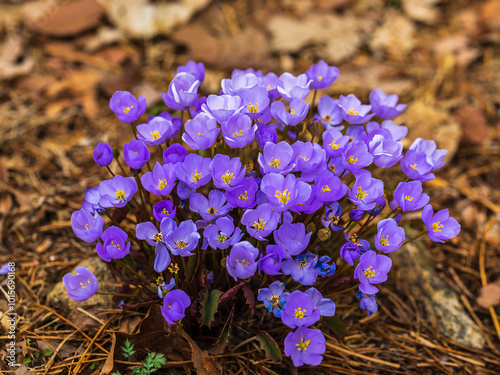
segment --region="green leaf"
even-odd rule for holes
[[[39,352],[35,352],[34,355],[35,359],[38,359],[40,357],[40,353]]]
[[[166,364],[166,359],[163,354],[156,353],[154,352],[150,352],[152,353],[148,353],[147,359],[143,362],[143,366],[145,367],[145,373],[149,374],[156,371],[161,368],[162,365]]]
[[[22,362],[22,363],[26,365],[30,363],[31,363],[31,359],[29,358],[24,358]]]
[[[342,341],[344,339],[346,331],[345,324],[341,321],[339,317],[335,315],[336,316],[328,317],[322,317],[322,319],[339,337]]]
[[[89,370],[93,371],[94,370],[96,366],[95,362],[92,362],[89,367]]]
[[[128,359],[130,359],[136,352],[134,349],[134,345],[128,340],[130,339],[126,339],[125,342],[125,346],[123,347],[121,347],[123,354],[124,357]]]
[[[202,317],[202,324],[206,324],[210,329],[212,323],[214,319],[215,314],[218,310],[219,298],[223,293],[221,290],[213,289],[210,294],[206,293],[204,300],[202,303],[201,313]]]
[[[53,352],[50,348],[45,349],[42,353],[45,356],[50,356],[54,353]]]
[[[190,282],[193,277],[197,267],[198,263],[198,255],[197,253],[189,257],[188,260],[186,273],[185,280],[187,280]]]
[[[267,357],[272,359],[274,363],[282,361],[282,356],[281,349],[273,338],[266,331],[262,331],[255,337],[259,342],[261,347],[265,352]]]

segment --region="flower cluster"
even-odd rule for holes
[[[191,62],[179,68],[162,99],[171,111],[149,117],[141,124],[147,105],[145,99],[120,90],[111,97],[110,107],[120,121],[131,125],[135,136],[119,151],[102,142],[98,144],[93,155],[97,165],[107,167],[113,177],[86,191],[82,208],[72,214],[71,220],[74,233],[85,242],[95,243],[97,255],[105,262],[110,262],[144,293],[144,298],[159,304],[169,330],[186,319],[211,326],[212,322],[197,309],[215,301],[208,297],[215,290],[237,296],[261,301],[262,321],[274,317],[290,330],[284,342],[284,351],[296,366],[319,364],[325,351],[325,339],[321,330],[312,327],[324,317],[334,316],[336,307],[330,296],[357,288],[360,308],[370,315],[378,311],[375,298],[379,284],[386,281],[392,264],[390,255],[408,241],[401,222],[404,213],[421,209],[424,231],[432,241],[443,242],[459,234],[460,226],[444,209],[435,213],[422,187],[444,163],[445,150],[437,149],[435,142],[418,138],[404,154],[402,140],[407,134],[407,128],[392,122],[407,106],[398,102],[398,97],[375,88],[369,96],[370,104],[364,104],[352,94],[336,99],[323,95],[316,104],[317,91],[331,86],[339,74],[338,69],[321,61],[299,76],[235,70],[230,78],[222,79],[220,95],[200,96],[198,91],[205,75],[204,64]],[[77,267],[78,275],[67,274],[64,279],[70,297],[79,302],[90,298],[98,289],[97,279],[86,269]],[[336,278],[337,269],[344,275],[350,270],[350,277]],[[391,176],[387,186],[380,176]],[[113,164],[114,158],[122,158],[129,170],[118,160]],[[230,318],[221,316],[223,322]]]

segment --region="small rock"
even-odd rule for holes
[[[401,275],[404,275],[404,280],[409,286],[413,295],[421,298],[430,320],[435,319],[437,320],[441,334],[463,345],[478,349],[484,348],[484,340],[479,328],[466,312],[461,304],[457,295],[444,281],[440,279],[435,269],[432,261],[423,243],[418,240],[408,244],[403,248],[393,254],[393,258],[394,266],[399,269]]]
[[[48,294],[47,299],[49,304],[56,308],[68,306],[73,310],[79,307],[84,308],[95,305],[99,305],[105,308],[111,308],[113,305],[112,296],[106,295],[95,295],[85,302],[75,302],[68,297],[67,291],[61,279],[54,287],[52,291]],[[104,292],[113,292],[114,288],[111,286],[103,286],[104,283],[112,283],[116,281],[108,267],[107,264],[98,258],[94,256],[84,260],[74,267],[86,267],[95,275],[99,283],[99,291]],[[76,272],[70,271],[73,275]]]

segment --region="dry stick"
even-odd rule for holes
[[[106,326],[118,315],[116,314],[115,314],[109,318],[101,327],[94,337],[92,339],[90,343],[80,359],[74,369],[75,373],[77,374],[82,362],[84,359],[86,355],[94,343],[103,331]]]
[[[34,306],[40,307],[50,312],[73,327],[84,336],[84,337],[89,340],[93,340],[92,339],[73,323],[56,312],[50,308],[34,302]],[[100,345],[96,343],[96,346],[107,354],[109,354],[109,351],[104,348]]]
[[[57,348],[52,355],[46,366],[45,372],[42,374],[44,375],[48,374],[47,373],[50,369],[55,359],[56,354],[59,355],[59,351],[66,342],[68,340],[77,332],[75,331],[73,331],[73,332],[65,337],[63,341],[59,344]],[[67,366],[70,371],[71,373],[71,370],[69,366]]]
[[[486,242],[486,238],[494,222],[495,218],[494,216],[491,216],[486,224],[481,241],[480,247],[479,258],[479,264],[481,280],[483,287],[487,285],[487,280],[485,270],[485,260]],[[500,338],[500,325],[494,307],[490,306],[489,309],[498,337]]]

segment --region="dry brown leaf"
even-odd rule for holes
[[[128,35],[139,38],[151,38],[157,35],[162,35],[169,34],[171,31],[187,22],[194,14],[202,9],[209,4],[212,0],[181,0],[174,2],[162,3],[164,2],[154,2],[147,0],[97,0],[105,8],[108,15],[113,22]]]
[[[464,143],[477,144],[486,144],[490,141],[489,134],[489,130],[486,118],[480,109],[471,105],[467,105],[460,108],[457,113],[457,118],[460,124],[463,133],[462,140]]]
[[[437,4],[440,0],[402,0],[401,4],[403,9],[408,16],[414,20],[428,24],[435,24],[438,20],[439,12],[437,8]]]
[[[22,8],[25,20],[27,21],[28,26],[40,33],[55,36],[71,36],[76,35],[84,31],[97,26],[104,13],[104,8],[94,0],[71,0],[73,1],[57,2],[39,1],[27,3]]]
[[[477,302],[481,307],[486,308],[492,307],[500,304],[500,284],[495,283],[491,283],[486,285],[481,288],[480,295],[477,299]]]
[[[35,62],[32,56],[26,53],[26,50],[23,38],[19,35],[15,35],[13,34],[6,38],[3,44],[0,54],[0,79],[11,79],[21,75],[25,75],[33,70]]]
[[[491,29],[500,29],[500,0],[491,0],[483,4],[481,11],[481,19],[483,23],[487,25]]]
[[[381,50],[385,51],[395,58],[401,60],[414,48],[415,42],[414,38],[415,28],[414,24],[403,15],[395,12],[390,12],[385,21],[375,32],[370,45],[371,50],[375,52],[376,51]]]
[[[362,42],[360,31],[363,27],[360,25],[363,21],[350,16],[339,17],[331,14],[310,14],[300,21],[292,17],[284,15],[278,15],[271,18],[268,23],[268,28],[272,35],[271,47],[274,51],[281,52],[297,52],[309,45],[313,45],[324,46],[323,52],[326,59],[333,63],[338,63],[354,55],[358,50]]]
[[[18,5],[0,4],[0,30],[2,30],[17,23],[17,22],[21,20],[21,9]]]

